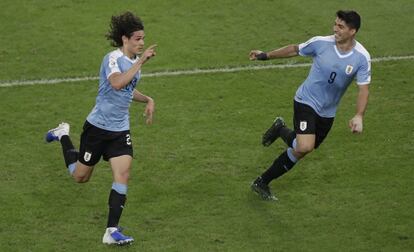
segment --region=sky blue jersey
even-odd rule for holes
[[[119,132],[122,131],[129,130],[130,125],[129,120],[129,107],[133,97],[133,92],[139,81],[141,76],[141,71],[137,73],[129,84],[120,90],[114,89],[110,84],[108,78],[113,74],[126,72],[138,59],[138,57],[133,60],[124,55],[120,48],[107,54],[103,59],[100,70],[100,76],[98,94],[96,98],[96,104],[88,116],[86,121],[99,128],[106,130]]]
[[[351,51],[344,53],[340,52],[336,45],[334,36],[322,36],[314,37],[306,42],[299,45],[299,55],[304,56],[310,56],[314,59],[308,76],[297,91],[294,99],[298,102],[311,106],[319,116],[330,118],[335,117],[336,111],[341,98],[352,81],[355,77],[357,85],[366,85],[370,83],[371,77],[371,59],[369,53],[359,42],[355,41],[355,45]]]

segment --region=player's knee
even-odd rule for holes
[[[85,183],[89,181],[90,177],[88,176],[78,176],[74,175],[73,178],[75,181],[75,182],[80,183]]]
[[[303,158],[304,156],[305,158],[306,153],[304,153],[298,152],[294,150],[293,153],[295,157],[299,160]]]
[[[302,154],[303,156],[313,151],[314,149],[314,145],[312,144],[304,144],[302,145],[298,145],[295,150],[297,152]]]
[[[129,171],[126,171],[121,173],[117,176],[119,181],[121,181],[121,182],[126,184],[128,182],[130,175]]]

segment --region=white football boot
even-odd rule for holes
[[[46,142],[59,141],[63,135],[69,135],[70,126],[68,123],[62,122],[56,128],[49,130],[46,134],[45,138]]]
[[[125,245],[130,244],[135,240],[131,237],[127,236],[122,233],[122,228],[110,227],[108,228],[107,228],[104,234],[102,241],[105,244],[112,245],[110,244],[121,245]]]

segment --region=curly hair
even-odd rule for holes
[[[135,31],[144,30],[144,26],[140,18],[132,13],[128,11],[118,16],[112,16],[111,19],[109,32],[106,34],[106,38],[111,41],[111,45],[115,47],[120,47],[123,45],[122,36],[126,36],[126,37],[130,38]]]

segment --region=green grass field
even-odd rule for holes
[[[285,147],[280,140],[267,149],[260,145],[261,136],[277,114],[283,116],[291,127],[293,94],[308,73],[309,67],[163,77],[148,77],[141,80],[139,90],[155,98],[157,111],[154,126],[144,126],[143,105],[131,105],[131,126],[135,154],[127,204],[121,223],[136,240],[135,244],[124,248],[108,247],[101,244],[107,216],[107,200],[112,180],[109,164],[100,162],[90,182],[78,185],[68,176],[58,143],[45,144],[43,139],[45,131],[63,121],[71,123],[71,136],[78,147],[82,124],[95,102],[98,81],[84,81],[51,85],[0,87],[0,179],[0,251],[303,251],[414,251],[414,176],[413,172],[414,130],[413,108],[414,88],[410,80],[414,69],[414,59],[373,63],[371,94],[362,135],[352,135],[346,127],[355,110],[357,88],[353,84],[343,98],[331,133],[322,146],[302,161],[290,172],[270,185],[279,198],[278,202],[264,202],[249,190],[249,183],[268,167]],[[2,0],[0,4],[0,25],[2,32],[0,54],[0,84],[11,81],[96,76],[103,56],[111,49],[104,37],[110,16],[129,9],[137,13],[144,19],[147,45],[158,43],[158,55],[145,66],[142,73],[269,64],[310,62],[303,58],[266,62],[249,62],[246,57],[251,48],[269,50],[286,44],[303,42],[313,35],[330,35],[336,9],[352,8],[361,12],[363,24],[357,39],[370,51],[372,58],[414,55],[414,35],[412,31],[414,6],[410,0],[380,1],[213,1],[102,1],[98,4],[93,1],[18,1]]]

